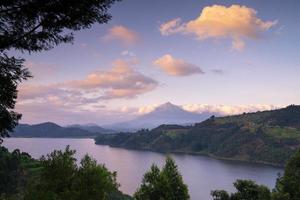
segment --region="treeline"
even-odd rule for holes
[[[116,180],[117,172],[111,172],[103,165],[98,165],[94,159],[87,155],[82,158],[79,165],[77,165],[74,150],[70,150],[68,145],[64,151],[56,150],[46,156],[41,157],[39,160],[32,159],[27,153],[22,153],[18,150],[13,151],[12,153],[8,152],[6,148],[1,147],[0,158],[0,200],[79,200],[85,199],[90,200],[98,199],[109,200],[130,200],[131,197],[121,193],[118,189],[119,185]]]
[[[67,147],[64,151],[56,150],[38,160],[36,160],[26,153],[22,153],[18,150],[10,152],[5,148],[1,146],[0,153],[0,199],[5,200],[107,200],[190,200],[187,186],[183,181],[182,177],[173,159],[168,156],[162,170],[155,165],[145,174],[141,185],[132,197],[124,194],[118,190],[119,186],[116,179],[118,173],[110,172],[103,164],[98,164],[94,159],[87,155],[82,158],[79,165],[76,164],[75,151]],[[222,190],[215,190],[211,192],[212,198],[215,200],[300,200],[300,150],[288,161],[283,176],[277,178],[276,186],[272,191],[267,187],[263,185],[259,185],[250,180],[237,180],[234,184],[236,192],[232,193]]]

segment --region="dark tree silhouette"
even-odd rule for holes
[[[107,23],[112,17],[107,11],[116,0],[86,0],[82,1],[70,0],[53,0],[49,1],[39,0],[2,0],[0,3],[0,90],[0,143],[3,137],[8,136],[8,133],[14,129],[22,115],[12,111],[14,109],[17,97],[17,86],[21,81],[31,77],[30,72],[23,66],[24,59],[7,56],[9,51],[13,49],[23,52],[36,52],[44,50],[48,50],[61,43],[73,42],[73,32],[78,30],[90,28],[95,23]]]
[[[142,184],[138,189],[134,195],[134,198],[138,200],[161,200],[159,199],[168,200],[188,200],[190,199],[187,186],[184,182],[175,162],[171,157],[166,157],[166,163],[161,171],[155,164],[151,167],[150,171],[145,174],[143,179]]]
[[[17,96],[17,86],[20,81],[25,80],[31,76],[28,70],[24,68],[22,64],[24,60],[22,59],[18,59],[14,57],[9,57],[5,54],[0,55],[0,145],[3,137],[8,136],[8,132],[13,130],[13,128],[17,125],[17,121],[21,118],[21,114],[19,114],[11,110],[15,107],[16,100]]]

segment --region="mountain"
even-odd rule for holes
[[[54,137],[52,138],[61,137],[94,137],[99,134],[97,134],[89,131],[74,127],[62,127],[54,123],[50,122],[46,122],[46,123],[37,124],[33,125],[24,124],[20,124],[15,128],[13,133],[9,134],[13,137]]]
[[[103,128],[95,124],[83,124],[85,125],[73,124],[75,125],[66,126],[69,128],[77,128],[88,131],[94,133],[98,133],[107,134],[114,133],[115,131],[108,129]]]
[[[200,113],[195,113],[187,111],[178,106],[175,105],[169,102],[161,105],[151,112],[141,116],[133,120],[104,126],[106,128],[122,131],[127,131],[138,130],[144,128],[153,128],[162,124],[178,124],[185,125],[203,121],[204,120],[215,114],[216,113],[211,113],[207,112],[199,114]]]
[[[149,131],[143,130],[133,133],[128,133],[105,135],[100,135],[95,139],[97,144],[101,144],[132,149],[149,150],[153,151],[203,154],[226,159],[238,160],[279,165],[283,166],[288,159],[296,150],[300,148],[300,106],[291,105],[285,108],[269,111],[257,112],[225,117],[212,117],[200,123],[197,123],[191,126],[169,125],[162,125]]]

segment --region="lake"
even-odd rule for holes
[[[141,182],[143,175],[151,166],[154,163],[161,167],[164,164],[165,154],[143,151],[128,150],[124,149],[105,146],[95,144],[93,139],[76,139],[62,138],[58,139],[50,138],[9,138],[4,140],[3,146],[11,150],[18,148],[22,151],[30,153],[34,158],[38,158],[43,155],[49,153],[55,149],[64,149],[67,145],[76,150],[76,156],[79,160],[87,153],[96,159],[100,163],[104,163],[107,168],[118,173],[117,180],[121,185],[120,190],[128,194],[133,194]],[[230,191],[234,191],[232,183],[237,179],[250,179],[255,181],[260,184],[264,184],[273,189],[278,173],[282,173],[283,169],[266,165],[254,164],[240,162],[219,160],[203,156],[176,154],[171,154],[177,164],[185,182],[188,186],[190,195],[192,200],[211,200],[210,191],[216,189],[224,189]]]

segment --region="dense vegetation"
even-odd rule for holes
[[[300,106],[291,105],[285,108],[271,111],[258,112],[226,117],[212,117],[207,120],[192,126],[166,125],[162,125],[152,130],[142,130],[135,133],[121,133],[109,135],[101,135],[96,138],[96,143],[118,147],[166,152],[178,152],[204,154],[222,158],[274,164],[283,166],[290,157],[300,146]]]
[[[30,155],[26,153],[22,153],[18,150],[14,150],[13,152],[9,152],[5,147],[0,147],[0,199],[19,199],[24,193],[25,187],[30,179],[35,177],[35,175],[39,173],[40,168],[40,164],[37,160],[32,159]]]
[[[89,200],[158,200],[190,200],[187,187],[183,182],[182,177],[174,161],[168,156],[165,164],[161,171],[155,164],[151,167],[150,171],[145,174],[141,185],[132,197],[122,194],[118,189],[119,185],[116,180],[116,172],[111,172],[103,165],[97,164],[95,160],[87,155],[82,159],[78,167],[74,156],[75,152],[66,147],[65,151],[55,151],[38,160],[34,160],[26,153],[21,153],[18,149],[11,153],[5,148],[1,146],[0,153],[0,200],[63,200],[67,199],[78,200],[84,199]],[[264,185],[259,185],[250,180],[237,180],[234,184],[236,192],[232,193],[222,190],[217,190],[210,192],[214,200],[300,200],[300,149],[287,163],[284,174],[277,179],[276,186],[272,191]]]
[[[7,200],[42,200],[64,200],[68,199],[77,200],[85,199],[90,200],[100,199],[105,200],[130,200],[130,197],[121,193],[118,189],[119,185],[116,180],[116,172],[111,172],[103,165],[96,164],[96,161],[87,155],[82,159],[78,167],[74,156],[75,152],[68,147],[63,151],[55,151],[39,160],[34,160],[26,153],[22,153],[18,150],[13,151],[12,153],[8,152],[6,148],[1,147],[0,156],[0,199]]]

